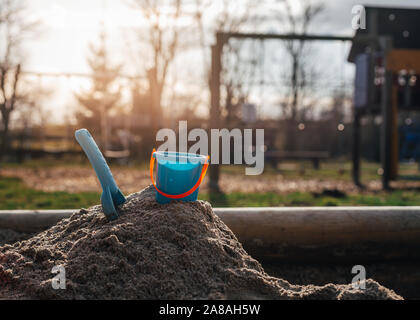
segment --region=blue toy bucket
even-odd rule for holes
[[[172,200],[191,201],[197,200],[200,185],[206,173],[208,166],[208,156],[204,156],[190,153],[168,152],[162,152],[153,150],[150,162],[150,173],[152,182],[157,191],[156,196],[157,202],[163,204],[171,202]],[[157,163],[157,180],[155,185],[153,175],[155,158]]]

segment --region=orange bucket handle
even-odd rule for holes
[[[156,190],[162,195],[169,198],[174,199],[178,199],[186,197],[193,193],[200,185],[205,176],[207,170],[209,163],[208,165],[209,156],[207,156],[207,157],[204,164],[199,178],[196,184],[189,190],[188,191],[181,194],[175,195],[168,194],[163,192],[164,191],[159,190],[155,183],[153,176],[155,158],[153,157],[153,153],[157,152],[154,148],[151,155],[150,164],[150,175],[152,183]]]

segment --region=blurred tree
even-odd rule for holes
[[[311,82],[309,78],[314,78],[314,70],[310,70],[307,62],[310,52],[307,48],[307,42],[300,40],[285,40],[283,42],[286,52],[291,60],[290,71],[288,75],[289,92],[287,101],[281,104],[283,113],[285,117],[293,122],[304,121],[305,116],[308,112],[303,104],[303,95],[306,88]],[[275,17],[281,24],[284,32],[303,35],[307,34],[311,24],[318,15],[323,11],[324,7],[322,3],[309,0],[276,0],[284,6],[279,6],[280,10],[275,11]]]
[[[349,128],[351,127],[352,119],[353,96],[343,88],[337,88],[333,93],[330,108],[323,111],[320,116],[321,119],[327,122],[327,124],[324,129],[324,134],[325,136],[323,140],[330,145],[328,149],[332,156],[337,156],[339,157],[345,155],[350,151],[348,147],[352,142]],[[374,146],[373,142],[370,149],[374,154],[376,150]]]
[[[201,49],[206,72],[206,81],[208,86],[210,86],[210,41],[213,42],[214,34],[218,32],[239,32],[243,29],[258,26],[259,18],[256,13],[256,8],[261,3],[250,0],[239,1],[221,0],[217,1],[205,0],[195,0],[195,6],[194,15],[196,22]],[[223,68],[221,76],[221,85],[222,99],[221,103],[223,119],[226,126],[237,126],[239,121],[240,105],[248,99],[251,87],[250,83],[255,79],[258,64],[258,60],[262,58],[255,55],[260,52],[255,48],[256,41],[253,41],[254,46],[250,47],[246,41],[241,40],[237,41],[233,40],[224,45]],[[212,22],[206,22],[203,20],[209,15],[205,14],[210,10],[213,5],[216,12]],[[210,39],[207,38],[205,27],[206,23],[211,26]],[[254,55],[251,59],[249,55]]]
[[[164,92],[169,69],[175,58],[179,45],[180,35],[182,31],[179,25],[180,20],[183,14],[183,0],[172,0],[168,1],[162,0],[132,0],[133,7],[141,12],[142,16],[147,22],[144,28],[140,29],[137,34],[139,40],[144,44],[146,44],[147,50],[150,54],[150,58],[147,64],[143,64],[147,75],[149,95],[152,102],[150,128],[152,134],[162,126],[164,119],[162,109],[162,97]],[[142,57],[146,57],[143,51]]]
[[[121,96],[120,87],[114,88],[115,80],[120,72],[121,66],[110,67],[109,60],[106,47],[105,32],[100,33],[100,43],[97,48],[91,43],[90,48],[91,55],[88,59],[88,63],[91,69],[92,75],[92,85],[90,90],[79,94],[75,94],[82,108],[76,112],[76,118],[79,126],[88,128],[92,133],[101,137],[100,142],[101,146],[104,150],[108,149],[109,134],[110,126],[110,112],[118,108]]]
[[[351,121],[351,116],[352,112],[351,108],[352,104],[352,96],[348,93],[342,88],[338,88],[333,91],[332,95],[330,107],[321,111],[320,118],[324,120],[331,120],[334,124],[349,122]]]
[[[151,134],[150,129],[152,106],[150,95],[148,91],[139,81],[135,81],[131,90],[132,106],[131,110],[128,116],[129,126],[131,135],[130,154],[133,158],[141,161],[145,161],[149,160],[150,154],[149,152],[155,147],[154,140],[150,139]]]
[[[37,30],[38,22],[34,21],[30,21],[25,17],[26,10],[23,2],[18,0],[0,0],[0,112],[1,116],[0,137],[0,158],[2,160],[9,146],[9,139],[10,123],[12,114],[23,105],[28,98],[25,94],[21,92],[19,84],[21,81],[21,65],[22,61],[21,46],[23,41]]]
[[[303,135],[302,130],[298,128],[300,122],[308,121],[313,114],[313,110],[317,103],[316,99],[311,91],[311,87],[319,75],[311,63],[314,59],[311,59],[313,52],[307,41],[301,40],[284,40],[282,43],[286,53],[290,60],[289,69],[284,76],[280,76],[282,84],[286,79],[286,91],[280,103],[282,118],[287,120],[285,123],[285,134],[287,138],[285,145],[285,150],[294,151],[302,149],[302,145],[298,137]],[[307,34],[316,17],[323,11],[324,7],[323,3],[315,0],[276,0],[276,9],[272,11],[273,18],[280,24],[281,32],[285,33],[303,35]]]

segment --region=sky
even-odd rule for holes
[[[139,28],[144,21],[139,13],[128,5],[129,0],[30,0],[28,12],[42,23],[41,32],[36,38],[26,42],[24,50],[25,56],[24,70],[38,72],[64,72],[89,73],[89,68],[86,59],[89,53],[88,45],[92,42],[97,42],[100,31],[105,29],[107,36],[107,43],[114,63],[123,63],[131,59],[142,60],[141,54],[132,47],[130,43],[133,28]],[[325,10],[317,19],[312,30],[314,34],[352,35],[351,22],[351,9],[353,5],[358,4],[379,6],[420,7],[420,0],[375,0],[365,1],[343,0],[325,0]],[[51,113],[50,122],[60,122],[71,115],[74,109],[74,93],[88,88],[90,83],[88,79],[80,78],[53,78],[43,77],[36,80],[40,86],[54,86],[55,90],[44,103],[47,112]],[[200,56],[196,53],[190,52],[177,59],[176,68],[178,76],[176,80],[180,83],[184,83],[179,90],[188,90],[195,81],[193,77],[200,73],[195,65],[185,61],[195,61],[199,65]],[[337,50],[339,61],[335,64],[331,64],[332,68],[342,68],[350,80],[355,69],[345,61],[349,46],[341,47],[319,46],[321,56],[333,50]],[[142,69],[133,64],[123,72],[132,75],[141,73]],[[268,26],[266,31],[275,31],[275,27]],[[264,93],[269,97],[269,89]],[[328,63],[327,57],[324,62]],[[127,100],[129,95],[125,94]]]

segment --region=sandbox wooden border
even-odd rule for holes
[[[407,260],[420,259],[420,207],[258,207],[248,208],[214,208],[215,212],[235,234],[248,252],[259,259],[280,261],[317,262],[359,262],[393,260]],[[37,232],[45,229],[53,225],[63,218],[67,218],[73,213],[79,210],[0,210],[0,228],[13,230],[21,232]]]

